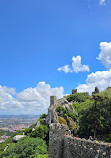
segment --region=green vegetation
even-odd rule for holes
[[[25,157],[34,158],[48,158],[48,149],[49,133],[49,129],[47,125],[46,124],[45,117],[46,119],[46,114],[43,114],[38,121],[40,121],[40,126],[36,127],[37,123],[33,124],[33,125],[26,129],[21,131],[19,130],[12,134],[10,138],[5,141],[4,143],[0,144],[0,157],[5,158],[27,158]],[[28,136],[20,140],[16,143],[13,143],[12,138],[16,135],[22,135],[23,133],[23,132]],[[7,145],[8,143],[9,145],[9,146],[5,152],[4,150]]]
[[[65,111],[65,107],[64,109],[61,105],[58,105],[58,107],[56,109],[57,112],[60,113]]]
[[[57,106],[56,110],[58,113],[58,115],[63,116],[66,120],[69,116],[70,117],[75,121],[77,120],[77,114],[76,114],[72,112],[67,108],[65,108],[60,105],[58,105],[58,108]]]
[[[98,87],[95,87],[95,91],[91,93],[94,94],[99,93],[99,91]]]
[[[65,124],[68,131],[69,127],[71,130],[75,130],[73,129],[77,128],[77,122],[76,124],[78,117],[78,115],[77,114],[72,112],[67,108],[65,108],[60,105],[59,104],[57,108],[56,109],[56,110],[59,116],[59,123],[61,124]]]
[[[103,92],[99,93],[98,92],[97,88],[95,88],[95,91],[97,92],[92,93],[92,98],[80,104],[76,104],[75,107],[76,111],[77,109],[78,115],[79,129],[78,133],[83,137],[84,136],[88,137],[89,135],[93,135],[94,137],[95,138],[99,136],[99,137],[105,139],[103,140],[111,142],[111,88],[110,88]]]
[[[46,114],[42,114],[40,117],[40,119],[43,119],[47,117],[47,115]]]
[[[46,138],[48,134],[49,130],[47,126],[45,125],[41,125],[38,127],[34,129],[36,130],[32,131],[30,132],[32,133],[27,133],[28,136],[36,138],[37,137],[39,137],[45,140],[46,140]]]
[[[67,100],[70,102],[72,101],[75,102],[73,101],[79,102],[83,102],[87,100],[89,98],[91,98],[85,93],[74,93],[76,94],[72,94],[67,96]]]
[[[39,157],[43,158],[45,158],[43,157],[48,158],[47,146],[45,142],[45,141],[40,138],[36,138],[26,137],[26,138],[21,140],[16,143],[11,143],[5,153],[3,153],[3,158],[24,158],[28,157],[33,158],[39,158]]]
[[[12,143],[12,135],[11,137],[6,140],[6,141],[1,144],[0,145],[0,158],[2,158],[2,154],[4,153],[4,150],[7,145],[7,144]]]
[[[92,96],[89,96],[85,93],[80,93],[72,94],[67,97],[68,102],[72,102],[72,104],[71,106],[75,109],[76,113],[76,114],[71,112],[69,109],[65,108],[63,108],[60,104],[57,108],[56,111],[57,111],[59,116],[61,116],[65,118],[67,122],[67,124],[71,130],[76,129],[77,129],[77,134],[78,132],[79,136],[88,138],[90,136],[88,135],[93,135],[95,139],[99,137],[101,141],[102,140],[106,141],[111,142],[111,90],[110,86],[106,91],[99,93],[99,91],[97,87],[95,87],[95,91],[92,94]],[[73,126],[75,128],[72,129],[69,123],[69,118],[70,118],[74,121]],[[75,126],[74,124],[75,122]]]
[[[58,117],[58,121],[60,124],[64,124],[67,130],[69,130],[69,128],[66,121],[63,117],[59,116]]]
[[[0,136],[6,135],[9,136],[13,133],[11,132],[8,130],[8,131],[0,130]]]

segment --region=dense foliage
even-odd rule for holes
[[[45,125],[40,125],[39,127],[35,128],[35,130],[30,133],[28,133],[26,134],[30,136],[31,137],[35,137],[33,138],[39,137],[43,139],[45,139],[49,131],[48,127]]]
[[[69,130],[67,129],[74,130],[74,128],[77,128],[77,124],[76,124],[78,116],[77,113],[75,113],[71,112],[68,108],[65,108],[60,105],[58,105],[58,107],[56,109],[57,112],[59,117],[59,123],[62,124],[66,125],[66,129]]]
[[[71,106],[75,109],[76,113],[76,114],[71,112],[71,111],[66,108],[64,108],[60,105],[58,106],[56,110],[58,113],[58,115],[64,117],[66,120],[68,125],[68,121],[67,118],[69,117],[76,121],[76,125],[75,127],[78,131],[79,136],[88,138],[90,134],[94,136],[94,138],[98,138],[101,140],[103,140],[111,142],[111,90],[110,86],[106,91],[99,93],[99,89],[96,87],[95,86],[95,90],[92,94],[92,96],[89,96],[85,93],[80,93],[72,94],[67,97],[67,100],[73,104]]]
[[[8,130],[9,131],[1,130],[0,130],[0,136],[6,135],[9,136],[13,133],[11,132]]]
[[[70,103],[71,101],[82,102],[86,101],[89,97],[86,93],[77,93],[69,95],[68,94],[67,99]]]
[[[45,141],[40,138],[36,138],[26,137],[26,138],[21,140],[16,143],[11,143],[9,146],[9,147],[3,155],[3,158],[24,158],[28,157],[33,158],[48,158],[47,146],[45,142]]]
[[[24,158],[28,157],[33,158],[48,158],[48,152],[47,147],[49,138],[49,129],[47,125],[46,124],[45,117],[46,119],[46,114],[43,114],[40,118],[37,123],[34,124],[28,128],[24,130],[23,131],[19,130],[12,134],[10,138],[5,141],[4,143],[0,144],[0,157],[7,158]],[[24,132],[27,137],[18,141],[17,143],[13,143],[12,138],[16,135],[22,135],[23,133]],[[9,144],[9,145],[6,151],[3,150],[6,148],[7,144]],[[40,125],[36,125],[38,124],[39,121],[40,123]]]
[[[85,136],[94,135],[94,138],[98,137],[102,138],[107,141],[111,141],[111,88],[110,88],[105,91],[100,93],[93,93],[92,98],[90,100],[86,100],[86,101],[80,104],[75,104],[75,108],[77,111],[79,115],[78,119],[79,125],[79,131],[78,131],[81,136]],[[95,90],[97,90],[96,88]]]
[[[69,110],[68,108],[65,108],[60,105],[59,104],[57,108],[56,109],[56,110],[58,113],[58,115],[60,115],[67,119],[67,117],[71,117],[75,122],[77,119],[77,115]]]
[[[40,119],[44,119],[48,116],[46,114],[42,114],[40,117]]]
[[[95,87],[95,91],[91,93],[94,94],[99,93],[99,91],[98,87]]]

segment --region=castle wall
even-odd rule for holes
[[[63,150],[64,138],[65,130],[66,132],[65,126],[62,125],[58,123],[54,124],[54,123],[50,125],[49,138],[49,158],[63,158]]]
[[[73,94],[77,93],[77,89],[72,89],[72,94]]]
[[[50,124],[49,139],[49,158],[111,158],[111,143],[105,143],[101,142],[101,143],[94,141],[93,142],[89,140],[83,139],[77,138],[79,139],[74,138],[70,136],[66,136],[65,133],[66,131],[65,126],[58,123],[58,118],[57,114],[55,110],[57,105],[66,103],[67,105],[67,100],[64,99],[66,98],[59,99],[57,100],[55,96],[51,96],[50,99],[50,106],[48,110],[48,115],[46,119],[47,123]]]
[[[50,96],[50,107],[55,105],[56,97],[57,96]]]
[[[52,124],[50,125],[49,140],[49,158],[111,158],[111,143],[105,143],[101,142],[101,143],[84,139],[80,139],[80,138],[77,139],[70,136],[66,136],[65,133],[65,126],[58,123],[56,124]]]
[[[89,140],[81,139],[71,138],[73,137],[68,136],[64,136],[64,156],[62,157],[67,158],[111,158],[111,144],[109,143],[103,143],[103,142],[101,143],[93,141],[93,142]]]

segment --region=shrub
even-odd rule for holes
[[[24,139],[19,141],[15,144],[16,143],[11,143],[9,146],[9,147],[3,155],[4,158],[22,158],[31,157],[29,158],[33,157],[31,158],[39,157],[40,154],[41,157],[44,156],[44,158],[46,157],[48,153],[47,150],[47,146],[45,141],[40,138],[33,138],[27,137]]]
[[[58,105],[58,107],[56,109],[57,112],[60,113],[62,112],[60,111],[64,111],[64,108],[60,105]]]
[[[75,93],[77,94],[72,94],[67,96],[67,99],[69,102],[74,101],[78,102],[82,102],[86,101],[89,97],[86,93]]]
[[[40,117],[40,119],[43,119],[47,117],[47,115],[46,114],[42,114]]]
[[[33,138],[39,137],[45,139],[45,138],[47,135],[49,131],[48,127],[45,125],[40,125],[40,126],[35,129],[35,130],[28,134],[30,137],[35,137]]]

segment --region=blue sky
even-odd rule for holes
[[[39,93],[39,85],[49,86],[48,95],[55,94],[59,97],[65,94],[71,93],[71,89],[78,87],[78,91],[93,91],[94,86],[98,86],[100,90],[104,90],[104,87],[110,86],[111,74],[110,70],[111,44],[109,43],[111,40],[111,0],[68,0],[70,1],[62,0],[35,0],[31,1],[27,0],[21,0],[17,1],[13,0],[7,1],[0,0],[0,60],[0,81],[2,96],[0,96],[0,104],[1,114],[17,114],[18,108],[22,108],[21,113],[24,113],[24,107],[28,107],[27,113],[35,114],[31,109],[36,109],[36,113],[41,113],[47,110],[49,103],[49,99],[45,98],[45,103],[43,102],[44,98],[39,98],[38,95],[44,95],[44,91]],[[71,71],[66,73],[62,70],[64,65],[67,65]],[[79,72],[77,66],[77,70],[75,73],[74,67],[77,63],[79,61]],[[74,64],[72,68],[72,57],[75,57]],[[83,65],[86,65],[89,69],[84,70]],[[32,92],[37,100],[30,96]],[[29,99],[23,98],[23,96],[26,97],[26,92]],[[31,105],[29,107],[29,102],[33,101]],[[108,74],[109,80],[105,78]],[[101,80],[102,83],[95,82]],[[77,60],[77,56],[79,56],[78,61]],[[41,106],[42,102],[44,106]],[[31,88],[33,92],[30,91]],[[101,53],[99,58],[100,51]]]

